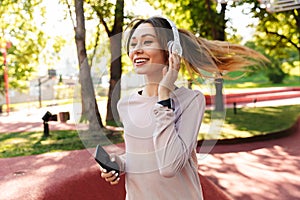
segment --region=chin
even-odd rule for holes
[[[145,75],[145,73],[144,73],[139,70],[134,70],[135,74],[140,75]]]
[[[139,67],[135,67],[134,70],[136,74],[144,75],[147,74],[147,70],[145,68]]]

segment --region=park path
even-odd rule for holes
[[[53,106],[38,108],[33,108],[21,110],[16,112],[4,113],[0,114],[0,133],[18,132],[37,131],[43,131],[44,127],[43,126],[43,122],[42,118],[48,110],[52,114],[57,114],[60,112],[70,112],[70,119],[65,123],[58,121],[52,121],[48,122],[50,131],[53,130],[75,130],[80,128],[84,128],[84,125],[76,123],[75,115],[76,111],[71,103],[66,105]]]

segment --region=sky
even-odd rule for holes
[[[237,34],[239,34],[243,36],[243,42],[245,42],[251,39],[252,35],[253,35],[255,30],[253,28],[247,27],[249,24],[258,22],[249,15],[243,14],[243,9],[245,9],[245,11],[248,11],[247,7],[235,7],[235,8],[228,5],[229,9],[226,13],[226,16],[231,19],[232,26],[237,29]]]

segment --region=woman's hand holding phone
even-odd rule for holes
[[[110,183],[111,185],[115,185],[119,183],[120,178],[118,173],[117,172],[113,170],[114,171],[106,172],[108,171],[100,166],[101,176],[101,177],[105,179],[105,181]]]

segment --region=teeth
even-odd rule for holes
[[[148,60],[146,59],[136,59],[135,62],[138,63],[146,62]]]

